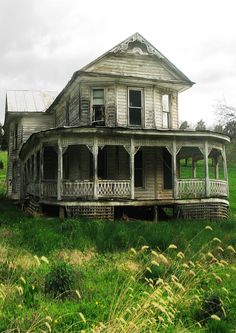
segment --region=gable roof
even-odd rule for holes
[[[42,112],[46,111],[48,107],[52,104],[58,94],[58,92],[54,91],[39,91],[17,90],[9,90],[6,94],[6,112]]]
[[[158,60],[168,69],[180,79],[184,81],[189,85],[193,85],[194,83],[170,61],[158,50],[140,34],[137,32],[126,39],[122,42],[118,44],[114,47],[90,63],[83,67],[80,71],[84,71],[86,72],[90,70],[96,64],[111,54],[121,54],[130,53],[144,55],[150,55],[154,57],[154,59]],[[135,47],[134,46],[133,51],[129,51],[129,45],[134,44],[135,46],[135,42],[144,47],[145,48]]]
[[[122,42],[118,44],[114,47],[79,70],[74,73],[71,78],[67,84],[59,94],[54,101],[51,106],[48,110],[49,111],[59,102],[61,98],[67,90],[79,76],[86,75],[91,75],[95,74],[97,75],[112,76],[112,74],[102,73],[95,73],[88,71],[92,66],[98,63],[107,57],[111,54],[115,54],[124,53],[128,51],[129,45],[131,43],[135,43],[136,41],[142,44],[146,47],[146,52],[141,49],[141,51],[137,46],[135,52],[145,55],[145,53],[153,56],[157,59],[169,69],[171,73],[173,73],[180,79],[181,83],[185,88],[181,90],[186,89],[194,84],[189,78],[185,75],[173,64],[159,51],[140,34],[137,32],[126,39]],[[156,80],[160,82],[162,80]]]

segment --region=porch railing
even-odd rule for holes
[[[215,180],[211,179],[209,180],[210,186],[210,194],[213,196],[227,196],[228,194],[228,185],[227,181],[223,180]]]
[[[73,182],[67,181],[63,181],[62,186],[62,195],[65,197],[92,197],[94,193],[94,183],[90,181],[83,181],[79,182],[77,181]]]
[[[55,180],[44,180],[42,183],[42,191],[43,197],[56,197],[57,195],[57,181]]]
[[[98,183],[98,189],[97,193],[98,197],[130,197],[131,193],[131,189],[130,182],[129,180],[99,180]]]
[[[178,179],[177,182],[177,197],[180,198],[201,198],[206,196],[206,180],[204,179]],[[228,193],[228,186],[227,181],[223,180],[209,179],[209,196],[226,197]]]

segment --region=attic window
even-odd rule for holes
[[[163,122],[163,128],[170,128],[170,95],[164,94],[166,95],[162,95],[162,106]]]
[[[129,125],[136,126],[140,126],[142,123],[142,108],[143,110],[142,103],[142,89],[129,89]]]
[[[92,103],[92,121],[94,125],[98,125],[102,126],[105,125],[105,114],[104,89],[93,89],[92,94],[93,92]]]

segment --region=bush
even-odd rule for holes
[[[75,273],[72,267],[68,264],[64,262],[59,262],[52,267],[50,271],[45,277],[45,294],[47,294],[53,297],[54,298],[58,297],[59,298],[65,298],[71,295],[71,290],[74,289],[75,285]]]

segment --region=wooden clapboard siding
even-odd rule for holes
[[[154,103],[153,92],[153,88],[152,86],[150,87],[145,87],[144,92],[144,106],[145,120],[144,127],[150,129],[155,128],[154,117]]]
[[[79,124],[80,100],[79,85],[77,85],[76,89],[70,94],[69,105],[69,125],[74,126],[78,126]]]
[[[159,59],[148,56],[137,56],[117,55],[111,54],[92,65],[85,70],[89,72],[101,73],[114,74],[128,76],[140,77],[152,79],[167,80],[172,80],[177,79],[175,75],[165,68],[165,65]]]
[[[117,125],[120,126],[125,127],[129,124],[127,122],[128,120],[128,106],[127,102],[128,97],[127,96],[127,86],[123,85],[119,85],[118,87],[117,85],[117,110],[118,108],[117,115]]]
[[[81,126],[86,126],[90,125],[91,118],[90,113],[90,87],[86,85],[81,85],[80,94],[81,92],[80,99],[80,119],[79,121]]]
[[[21,125],[22,127],[22,142],[25,142],[29,137],[32,133],[38,132],[49,129],[54,127],[54,119],[53,115],[47,114],[41,114],[39,115],[30,115],[30,117],[26,116],[22,117]]]
[[[162,104],[161,95],[159,90],[156,86],[154,89],[154,95],[153,93],[154,98],[154,102],[155,122],[156,128],[161,128],[162,126]]]
[[[114,86],[110,86],[105,89],[105,110],[106,126],[110,127],[114,127],[116,122],[116,90]]]
[[[173,94],[171,106],[171,114],[172,122],[171,120],[172,127],[173,129],[177,129],[179,127],[178,118],[178,96],[176,92],[175,94]]]

